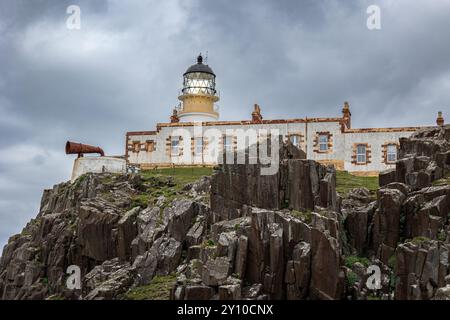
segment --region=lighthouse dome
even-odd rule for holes
[[[188,68],[184,74],[184,77],[186,74],[193,73],[198,73],[196,72],[203,73],[207,73],[212,75],[215,76],[214,72],[213,71],[208,65],[204,64],[203,63],[203,58],[200,54],[197,58],[197,63],[192,65]]]

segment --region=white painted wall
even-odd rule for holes
[[[388,142],[398,142],[400,137],[407,137],[411,135],[412,131],[398,132],[378,132],[356,133],[342,133],[340,123],[336,122],[309,122],[307,124],[301,122],[295,123],[283,123],[236,125],[203,126],[200,134],[207,136],[206,132],[210,129],[216,129],[223,135],[227,135],[227,130],[244,129],[242,130],[254,129],[258,132],[261,129],[278,129],[280,134],[286,137],[290,134],[298,133],[304,136],[304,143],[302,149],[307,151],[307,158],[315,160],[339,160],[344,161],[344,169],[351,172],[360,171],[380,171],[385,170],[394,166],[383,163],[382,152],[382,145]],[[186,127],[161,127],[160,131],[155,135],[149,135],[129,136],[128,144],[134,141],[139,141],[144,144],[147,140],[154,140],[156,143],[156,149],[152,152],[142,151],[138,152],[128,151],[128,159],[131,164],[172,164],[172,159],[166,152],[166,147],[167,137],[175,135],[175,130],[181,128],[187,130],[193,138],[194,134],[194,126],[188,126]],[[356,165],[351,163],[354,143],[368,143],[371,147],[371,163],[366,165]],[[330,132],[333,136],[333,146],[330,152],[326,153],[318,153],[314,152],[314,140],[318,132]],[[206,157],[193,157],[189,163],[185,163],[179,162],[179,164],[215,164],[216,162],[207,161]]]
[[[350,172],[361,171],[382,171],[390,168],[394,168],[396,164],[387,164],[383,163],[383,150],[382,145],[389,142],[398,142],[401,137],[408,137],[414,132],[408,131],[404,132],[380,132],[358,133],[347,133],[343,134],[345,140],[344,165],[345,170]],[[352,163],[353,145],[356,143],[368,143],[371,148],[371,163],[366,165],[357,165]]]
[[[308,159],[319,160],[343,160],[344,145],[344,141],[339,122],[312,122],[307,124],[307,139],[308,143],[307,150],[307,155]],[[330,132],[333,136],[332,135],[333,142],[333,146],[329,153],[319,153],[313,152],[314,148],[314,140],[318,132]]]
[[[216,121],[218,120],[218,116],[216,116],[210,113],[202,112],[190,112],[188,113],[181,113],[179,114],[179,118],[181,122],[200,122],[204,121],[205,122],[212,121]]]
[[[80,176],[86,173],[100,173],[104,172],[117,173],[126,173],[126,162],[124,159],[109,157],[82,157],[75,159],[72,173],[71,182],[73,182]]]

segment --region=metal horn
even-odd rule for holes
[[[97,153],[101,155],[102,156],[104,156],[104,152],[102,148],[84,144],[67,141],[66,143],[65,150],[66,154],[78,154],[79,157],[81,157],[86,153]]]

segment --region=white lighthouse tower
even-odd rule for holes
[[[219,100],[215,86],[215,78],[216,76],[211,68],[207,65],[203,63],[203,58],[200,54],[197,59],[197,63],[189,67],[183,76],[183,87],[181,95],[177,98],[183,102],[177,114],[180,121],[185,122],[217,121],[219,117],[219,114],[216,109],[214,103]]]

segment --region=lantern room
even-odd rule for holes
[[[183,86],[179,99],[182,103],[177,113],[180,121],[187,122],[210,121],[216,121],[219,117],[218,111],[214,103],[219,100],[215,86],[215,79],[216,77],[213,71],[208,65],[203,63],[203,58],[200,54],[197,59],[197,63],[189,67],[183,75]]]

